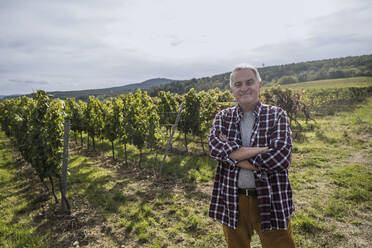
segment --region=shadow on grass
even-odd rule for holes
[[[73,166],[69,168],[70,175],[68,179],[71,186],[68,197],[73,209],[71,215],[65,215],[59,212],[60,204],[50,204],[45,213],[36,216],[33,221],[37,224],[36,232],[41,233],[50,233],[48,245],[52,247],[72,247],[74,242],[78,241],[80,245],[87,245],[97,240],[94,234],[88,234],[85,230],[90,230],[102,225],[104,221],[100,212],[105,211],[115,212],[117,208],[111,205],[112,193],[104,187],[105,184],[112,181],[112,175],[101,175],[91,164],[87,164],[84,158],[78,166]],[[71,159],[71,163],[76,162],[80,157]],[[80,190],[79,193],[75,191]]]
[[[133,240],[132,233],[113,229],[103,216],[107,215],[118,214],[120,206],[125,206],[129,204],[135,204],[142,211],[147,203],[154,202],[159,198],[171,197],[175,194],[175,185],[183,182],[171,176],[165,176],[160,179],[156,179],[147,184],[144,188],[129,192],[126,187],[130,181],[143,181],[152,180],[147,177],[151,171],[147,169],[140,170],[131,168],[120,168],[121,181],[114,183],[110,190],[104,188],[104,184],[115,181],[112,176],[104,176],[91,180],[92,172],[79,173],[78,177],[85,186],[85,193],[81,197],[78,207],[71,216],[56,216],[51,212],[46,219],[34,219],[38,224],[37,233],[51,233],[50,242],[50,246],[61,247],[71,247],[76,240],[81,245],[87,245],[96,242],[100,235],[109,236],[111,240],[119,247],[127,242],[128,238]],[[187,198],[204,197],[209,197],[209,195],[196,191],[196,183],[187,180],[183,186]],[[136,215],[132,220],[132,226],[140,226],[144,219]],[[91,235],[87,234],[86,230],[98,229],[99,234]],[[141,248],[141,244],[147,241],[139,239],[137,245]],[[73,199],[79,201],[77,194]]]
[[[102,236],[108,237],[119,247],[129,240],[138,240],[137,246],[141,247],[144,242],[148,242],[146,238],[133,238],[134,233],[110,226],[112,222],[108,222],[105,216],[113,216],[120,212],[119,208],[133,203],[145,212],[147,203],[152,203],[151,207],[158,206],[154,203],[159,198],[171,198],[182,191],[187,199],[208,199],[210,195],[199,190],[197,184],[201,182],[211,180],[212,176],[206,171],[214,171],[215,161],[210,162],[206,156],[189,156],[170,154],[163,169],[163,177],[156,179],[153,171],[158,169],[163,156],[160,152],[156,158],[154,152],[148,150],[144,152],[143,170],[137,168],[138,152],[134,147],[128,147],[128,158],[131,162],[129,167],[124,165],[122,160],[115,161],[110,158],[92,158],[76,155],[70,157],[69,164],[69,171],[68,182],[70,186],[68,190],[68,198],[73,207],[72,213],[69,217],[60,212],[60,201],[57,205],[45,189],[31,167],[22,163],[6,162],[0,166],[6,168],[12,167],[17,168],[17,189],[12,193],[23,200],[22,205],[16,211],[10,223],[17,223],[29,216],[30,224],[36,227],[35,232],[44,235],[47,246],[60,247],[72,247],[74,242],[78,241],[80,246],[92,244],[98,245],[98,241],[102,240]],[[134,227],[141,226],[144,219],[137,216],[132,219]],[[143,183],[144,187],[133,190],[129,188],[128,183]],[[54,180],[56,195],[60,197],[58,180]],[[99,160],[106,160],[110,173],[106,173],[107,169]],[[194,229],[189,232],[198,232]]]
[[[14,207],[16,209],[12,218],[9,224],[15,224],[19,223],[19,221],[32,214],[36,211],[42,208],[43,204],[51,198],[51,195],[42,186],[40,180],[34,175],[26,179],[18,178],[14,183],[16,188],[13,192],[8,195],[8,197],[15,197],[22,200],[18,201]]]

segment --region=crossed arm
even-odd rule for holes
[[[283,110],[279,109],[276,117],[274,126],[269,134],[270,143],[268,147],[243,147],[233,140],[227,139],[227,137],[222,134],[223,124],[223,111],[217,114],[208,139],[210,150],[210,156],[215,159],[224,162],[230,166],[236,166],[253,170],[258,170],[265,173],[280,172],[287,171],[291,161],[292,141],[290,128],[288,118]]]
[[[268,147],[243,147],[233,140],[229,140],[222,132],[223,126],[223,121],[224,115],[221,110],[216,116],[213,124],[211,130],[208,140],[209,145],[210,149],[210,156],[216,160],[225,162],[231,166],[237,166],[242,168],[246,168],[252,170],[258,170],[257,166],[253,166],[248,160],[253,158],[268,151]]]
[[[264,153],[268,151],[268,147],[241,147],[237,150],[236,150],[229,154],[229,158],[239,161],[236,165],[239,167],[244,168],[251,170],[258,170],[257,168],[250,163],[247,159],[248,159],[255,156],[260,153]],[[219,137],[222,141],[226,142],[227,140],[226,136],[220,133]]]

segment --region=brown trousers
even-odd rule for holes
[[[257,199],[251,196],[239,195],[239,213],[238,228],[235,230],[224,225],[222,225],[226,241],[228,245],[228,248],[250,248],[251,238],[255,230],[259,236],[261,241],[262,248],[295,248],[295,243],[291,225],[290,221],[287,230],[278,230],[266,231],[262,233],[260,227],[260,220],[259,216],[258,209]]]

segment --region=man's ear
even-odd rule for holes
[[[261,89],[263,85],[262,79],[259,83],[259,89]]]

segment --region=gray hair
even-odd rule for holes
[[[261,80],[261,78],[258,71],[254,66],[247,64],[239,64],[241,65],[237,65],[233,70],[230,75],[230,88],[233,87],[232,76],[233,78],[234,73],[241,70],[248,69],[254,72],[255,75],[257,80],[260,82]]]

